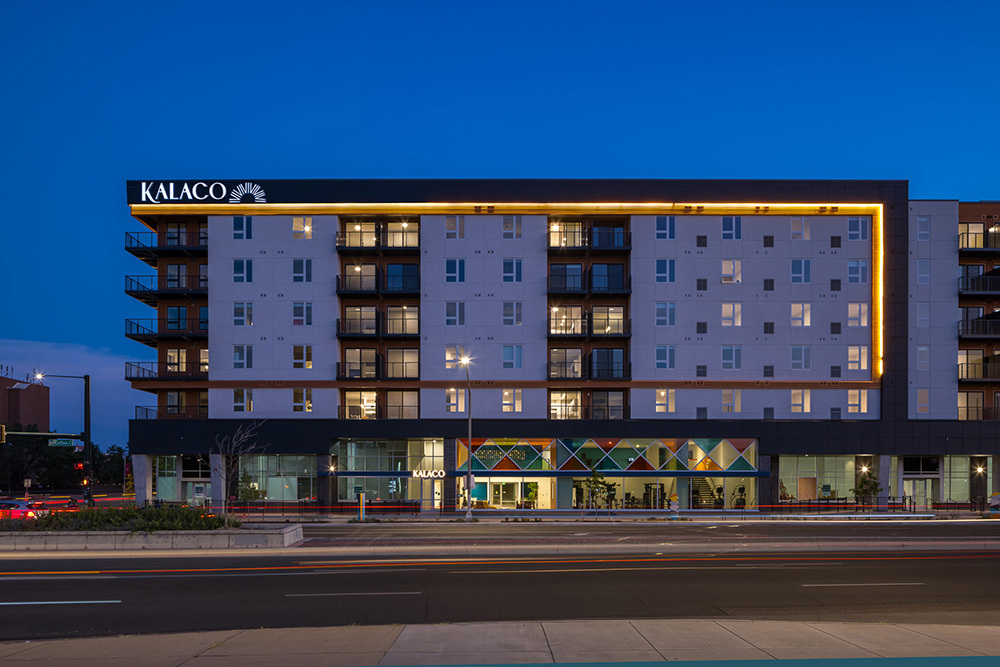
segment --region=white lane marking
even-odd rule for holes
[[[877,582],[873,583],[840,583],[818,584],[801,584],[800,587],[854,587],[877,586],[922,586],[926,583],[918,582]]]
[[[592,568],[561,569],[503,570],[491,570],[479,571],[457,570],[449,571],[450,574],[511,574],[534,573],[564,573],[587,572],[633,571],[637,572],[659,570],[708,570],[712,571],[723,570],[736,570],[743,571],[756,569],[763,570],[783,570],[794,569],[798,566],[778,565],[762,565],[758,566],[699,566],[689,567],[679,566],[657,567],[646,567]]]
[[[121,603],[121,600],[90,600],[88,601],[37,601],[15,602],[0,602],[0,606],[42,605],[53,605],[76,604],[112,604]]]
[[[396,595],[419,595],[424,593],[422,592],[360,592],[356,593],[320,593],[298,594],[286,594],[285,597],[314,597],[337,596],[373,596]]]

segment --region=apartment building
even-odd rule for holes
[[[126,335],[156,350],[156,360],[128,364],[125,375],[151,397],[129,424],[138,498],[201,503],[222,501],[218,442],[244,424],[257,423],[256,448],[241,457],[241,467],[267,502],[310,502],[322,507],[356,503],[361,492],[374,503],[430,511],[472,507],[486,510],[663,509],[675,494],[682,509],[769,510],[785,501],[848,498],[863,470],[877,475],[886,496],[915,498],[919,505],[988,496],[997,444],[989,348],[992,229],[991,206],[909,200],[906,181],[431,180],[223,181],[128,181],[131,214],[148,228],[127,236],[126,248],[154,271],[126,278],[126,291],[156,310],[156,317],[126,322]],[[470,466],[476,483],[464,488]]]

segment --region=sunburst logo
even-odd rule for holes
[[[239,185],[230,191],[229,203],[239,204],[244,203],[266,203],[266,193],[258,184],[247,182]]]

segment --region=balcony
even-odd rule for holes
[[[363,405],[339,405],[338,414],[339,419],[419,419],[419,406],[379,406],[371,404]]]
[[[386,360],[384,363],[383,379],[390,380],[419,380],[419,361],[390,361]]]
[[[621,420],[630,418],[630,408],[626,406],[587,406],[556,404],[550,404],[549,420],[578,420],[583,419],[606,420]]]
[[[958,324],[958,334],[960,338],[1000,338],[1000,319],[989,319],[982,318],[973,320],[961,321]]]
[[[587,319],[581,318],[564,318],[557,316],[550,316],[548,332],[549,337],[569,338],[574,337],[582,337],[587,335],[588,327]]]
[[[398,231],[383,231],[380,235],[380,248],[385,253],[402,254],[419,253],[419,230],[400,230]]]
[[[378,233],[374,230],[362,230],[360,231],[346,231],[338,232],[336,236],[336,248],[338,252],[347,252],[350,254],[376,254],[379,248],[378,237]]]
[[[587,235],[585,231],[576,229],[565,230],[557,229],[550,229],[548,236],[548,247],[550,251],[555,250],[584,250],[588,248]]]
[[[985,275],[973,277],[963,277],[959,278],[959,295],[996,295],[1000,294],[1000,275]]]
[[[346,339],[365,339],[374,338],[379,335],[378,319],[374,317],[369,318],[338,318],[337,323],[336,334],[337,338]]]
[[[207,276],[194,275],[155,275],[125,276],[125,293],[150,306],[155,306],[159,299],[166,297],[197,298],[207,296]]]
[[[358,273],[337,276],[336,285],[336,293],[339,295],[357,295],[366,296],[378,294],[378,275],[364,275]]]
[[[591,313],[591,336],[599,338],[627,338],[631,336],[631,319],[598,318],[596,320]]]
[[[548,377],[551,379],[584,379],[583,366],[582,359],[577,361],[561,362],[549,362],[548,367]]]
[[[196,361],[183,361],[181,362],[127,362],[125,366],[125,379],[129,381],[185,380],[208,380],[208,368],[207,364],[203,366]]]
[[[379,379],[378,366],[378,361],[363,361],[359,362],[337,362],[337,380],[375,380]]]
[[[207,256],[207,231],[203,230],[195,232],[169,230],[159,234],[155,232],[126,232],[125,248],[129,253],[156,268],[158,257],[202,257]]]
[[[135,420],[174,419],[203,419],[208,417],[208,407],[204,405],[200,406],[135,406]]]
[[[383,293],[387,295],[412,295],[419,296],[420,292],[420,279],[419,275],[386,275],[383,289]]]
[[[595,227],[591,230],[590,239],[590,247],[592,251],[606,251],[619,252],[626,251],[631,249],[631,236],[629,232],[622,228],[614,227]]]
[[[1000,363],[987,363],[962,363],[958,364],[958,379],[961,381],[976,381],[991,382],[1000,380]]]
[[[548,277],[548,292],[552,294],[581,294],[585,292],[585,276],[582,274],[563,276],[557,275]]]
[[[596,295],[607,294],[622,295],[631,293],[631,276],[606,276],[596,275],[592,270],[591,275],[591,293]]]
[[[592,363],[591,376],[591,380],[629,380],[631,375],[630,363],[620,362],[598,362],[596,361]]]
[[[395,338],[419,338],[419,318],[415,316],[413,317],[394,317],[384,316],[382,322],[381,336]],[[417,313],[417,307],[413,306],[411,312]]]
[[[968,251],[988,253],[1000,251],[1000,232],[991,232],[977,232],[963,233],[958,235],[959,251]]]
[[[129,319],[125,321],[125,334],[128,338],[153,347],[157,346],[158,341],[177,340],[190,341],[207,339],[208,333],[208,321],[197,318],[178,319],[160,318],[158,319]]]

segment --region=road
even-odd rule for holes
[[[0,558],[0,640],[269,627],[524,620],[682,618],[790,619],[820,621],[919,622],[1000,625],[1000,552],[883,552],[730,554],[726,555],[616,555],[608,557],[494,557],[447,559],[440,556],[359,559],[331,556],[326,550],[304,549],[291,555],[59,558]]]

